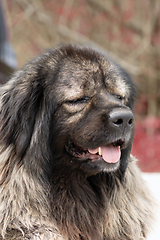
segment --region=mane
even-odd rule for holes
[[[150,224],[152,220],[151,214],[153,207],[152,201],[145,192],[142,179],[139,176],[139,171],[135,164],[133,157],[129,161],[129,167],[126,172],[123,182],[120,182],[119,178],[116,173],[109,174],[103,173],[87,178],[83,175],[81,171],[75,171],[71,172],[67,175],[63,175],[63,169],[59,174],[54,176],[50,184],[39,174],[39,178],[30,175],[26,170],[23,165],[18,168],[14,168],[10,176],[10,180],[6,184],[2,184],[0,190],[0,200],[1,204],[0,213],[2,217],[0,223],[2,235],[7,237],[12,228],[19,230],[20,240],[25,233],[31,238],[37,231],[45,235],[47,240],[49,236],[53,239],[83,240],[95,240],[108,239],[125,239],[130,240],[145,239],[145,233],[148,232]],[[18,239],[16,236],[11,239]],[[144,197],[141,197],[142,191]]]

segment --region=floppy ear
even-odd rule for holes
[[[42,101],[43,95],[43,88],[41,80],[38,73],[37,74],[34,68],[33,74],[30,67],[30,72],[24,71],[25,70],[20,71],[15,74],[10,82],[5,86],[1,101],[0,124],[0,139],[3,145],[6,149],[10,145],[12,145],[17,154],[22,158],[26,151],[30,143],[35,123],[35,118]]]

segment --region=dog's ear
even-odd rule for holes
[[[37,72],[30,69],[30,71],[26,70],[26,71],[22,70],[18,72],[14,75],[12,79],[4,88],[3,93],[1,99],[0,126],[0,139],[4,148],[6,148],[11,145],[13,146],[17,154],[21,157],[24,155],[30,143],[30,142],[34,128],[36,116],[38,111],[41,106],[42,101],[43,97],[43,87],[42,80]]]

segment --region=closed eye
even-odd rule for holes
[[[67,112],[72,113],[74,114],[83,110],[83,108],[84,110],[86,106],[90,99],[90,97],[83,97],[75,99],[71,100],[68,100],[63,103],[63,105],[65,108]]]
[[[118,99],[122,101],[122,100],[126,100],[124,99],[126,98],[120,95],[115,95]]]
[[[81,98],[75,99],[66,101],[66,103],[71,104],[80,104],[87,103],[90,99],[90,97],[83,97]]]
[[[120,95],[116,95],[114,96],[122,102],[122,104],[126,104],[126,98]]]

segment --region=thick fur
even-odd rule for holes
[[[49,51],[29,63],[19,70],[5,86],[1,88],[0,138],[1,144],[0,167],[0,239],[15,240],[37,239],[49,240],[140,240],[145,239],[152,223],[154,203],[150,194],[142,178],[134,157],[130,155],[134,131],[134,123],[127,131],[125,127],[122,131],[112,126],[109,119],[110,113],[115,109],[125,110],[131,114],[135,95],[134,85],[127,73],[116,64],[107,56],[92,49],[77,47],[69,45]],[[69,149],[71,140],[82,149],[96,148],[116,141],[121,143],[121,157],[119,164],[111,165],[102,160],[81,159],[74,149]]]

